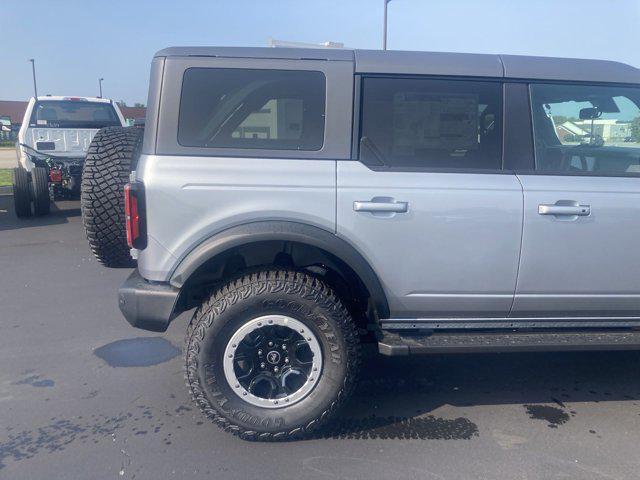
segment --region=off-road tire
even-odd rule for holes
[[[48,168],[42,167],[33,167],[31,174],[33,193],[34,214],[37,216],[41,216],[48,215],[50,212],[51,201],[49,187],[49,172]]]
[[[105,266],[115,268],[123,268],[135,266],[135,261],[131,258],[126,239],[124,198],[124,186],[128,182],[131,171],[135,169],[141,148],[143,129],[131,127],[107,127],[98,131],[90,144],[82,173],[81,190],[81,207],[83,223],[90,248],[98,260]]]
[[[212,293],[196,311],[188,328],[185,347],[186,383],[193,401],[208,418],[222,428],[248,440],[275,441],[305,436],[326,422],[351,393],[360,367],[360,346],[356,329],[350,315],[333,291],[320,280],[303,272],[273,269],[247,274],[229,282]],[[264,315],[284,315],[292,317],[305,324],[319,341],[323,357],[322,375],[312,391],[297,403],[281,408],[271,409],[252,405],[233,392],[224,375],[222,363],[225,346],[235,331],[248,321]]]
[[[32,213],[31,206],[31,186],[29,180],[28,172],[23,167],[17,167],[12,170],[13,197],[15,213],[18,218],[24,218],[31,217]]]

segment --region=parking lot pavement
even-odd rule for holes
[[[310,440],[267,444],[245,442],[217,429],[192,407],[183,383],[180,350],[186,319],[184,315],[172,324],[167,334],[157,335],[131,328],[119,314],[115,290],[130,271],[102,269],[90,254],[83,235],[77,202],[62,202],[50,217],[19,221],[12,214],[11,196],[0,197],[0,479],[162,479],[166,478],[265,479],[548,479],[552,478],[595,479],[637,478],[640,465],[640,354],[632,352],[475,355],[392,359],[372,356],[363,367],[363,379],[352,401],[330,427]]]
[[[17,165],[16,152],[15,148],[8,148],[0,147],[0,169],[4,169],[13,168]]]

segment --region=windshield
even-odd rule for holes
[[[41,128],[84,128],[97,129],[109,126],[119,126],[120,122],[113,106],[109,103],[102,103],[79,100],[66,100],[62,101],[40,101],[35,104],[29,126]]]

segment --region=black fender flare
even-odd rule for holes
[[[356,273],[370,294],[380,318],[389,318],[389,309],[387,299],[378,277],[375,272],[366,260],[350,243],[333,233],[318,227],[302,223],[287,221],[263,221],[243,224],[225,230],[206,239],[186,255],[177,266],[171,275],[170,284],[174,287],[180,289],[197,269],[210,259],[234,247],[257,242],[274,240],[295,242],[307,244],[322,249],[341,260]]]

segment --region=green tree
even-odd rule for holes
[[[139,108],[144,108],[146,107],[145,104],[136,102],[135,104],[134,102],[134,107]]]

